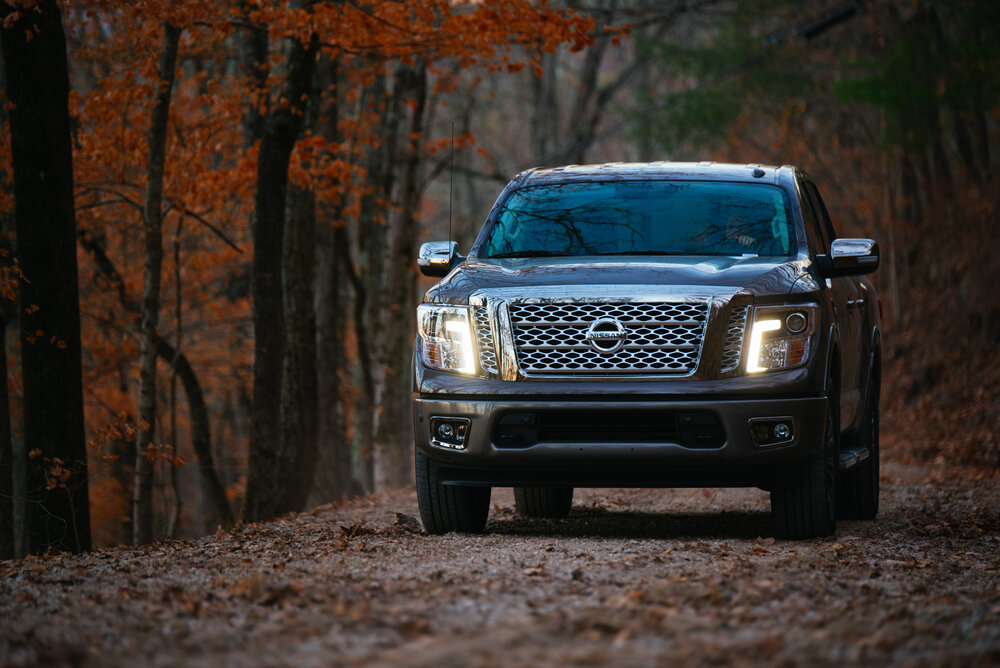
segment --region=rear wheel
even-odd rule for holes
[[[837,484],[839,469],[840,422],[839,390],[832,378],[828,383],[827,412],[824,431],[823,448],[794,470],[792,482],[771,489],[771,506],[776,538],[799,539],[826,536],[834,533],[837,516]]]
[[[841,472],[838,505],[838,515],[839,519],[858,520],[873,520],[878,511],[879,499],[879,413],[880,378],[877,371],[873,375],[867,398],[857,443],[858,447],[867,449],[868,457],[850,469]]]
[[[415,456],[415,475],[419,510],[424,528],[428,533],[437,534],[452,532],[479,532],[485,526],[488,515],[491,487],[477,487],[446,485],[440,483],[437,464],[422,452],[416,449]]]
[[[548,518],[563,518],[569,514],[572,503],[573,487],[515,487],[514,491],[516,511],[522,516]]]

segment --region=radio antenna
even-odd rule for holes
[[[454,121],[452,121],[451,128],[450,162],[449,169],[450,174],[449,191],[449,203],[448,234],[449,248],[450,250],[452,239],[453,196],[454,170]]]

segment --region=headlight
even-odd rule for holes
[[[766,307],[755,308],[754,320],[751,330],[746,365],[747,372],[752,373],[797,367],[805,364],[808,360],[811,337],[817,328],[819,320],[819,309],[817,304],[805,304],[801,305]]]
[[[418,333],[422,340],[422,361],[425,366],[468,374],[475,374],[475,355],[471,325],[470,308],[461,306],[450,306],[423,304],[417,308]]]

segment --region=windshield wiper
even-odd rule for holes
[[[529,250],[513,251],[505,253],[493,254],[489,256],[489,259],[520,258],[546,257],[576,256],[577,254],[572,252],[544,250],[539,249],[537,250]]]

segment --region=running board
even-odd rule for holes
[[[870,454],[868,448],[853,448],[851,449],[841,450],[839,454],[839,466],[840,470],[847,470],[859,464],[863,461],[869,458]]]

